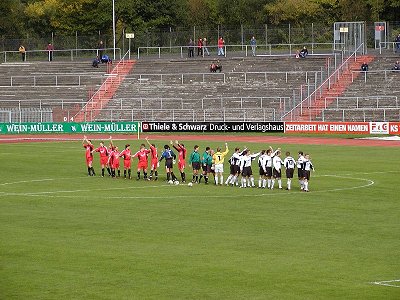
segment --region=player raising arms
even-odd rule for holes
[[[97,152],[100,154],[100,163],[102,171],[102,175],[100,176],[104,177],[104,170],[106,166],[107,168],[108,158],[108,149],[104,146],[104,142],[102,141],[100,142],[100,146],[94,150],[92,151]],[[108,172],[110,176],[111,174],[111,172],[108,168]]]
[[[159,161],[160,163],[165,157],[165,165],[167,176],[167,183],[172,177],[172,181],[176,181],[177,179],[173,172],[173,168],[174,160],[176,159],[176,155],[174,153],[167,144],[164,146],[164,150]]]
[[[220,185],[223,185],[223,169],[224,159],[226,155],[227,155],[229,151],[227,143],[225,143],[225,151],[223,152],[221,152],[221,148],[219,147],[216,148],[217,152],[214,153],[212,159],[212,160],[214,164],[215,178],[215,183],[217,186],[219,182],[218,177],[219,175],[220,179]]]
[[[286,156],[284,160],[284,165],[286,170],[287,186],[286,190],[291,190],[291,182],[293,178],[296,162],[293,157],[290,156],[290,152],[286,151]]]
[[[83,138],[82,144],[85,149],[85,155],[87,168],[88,172],[88,176],[95,176],[95,172],[93,166],[92,167],[93,159],[93,151],[94,147],[90,139],[89,141],[85,135]]]
[[[258,160],[259,170],[259,175],[258,188],[265,188],[266,186],[267,179],[266,178],[266,164],[267,160],[266,159],[267,157],[266,150],[262,150]]]
[[[192,183],[198,183],[199,181],[199,172],[201,165],[201,159],[200,155],[198,151],[199,150],[199,146],[197,145],[194,146],[194,150],[191,154],[189,158],[189,163],[193,169],[193,174]]]
[[[119,152],[119,157],[122,157],[124,161],[124,179],[126,179],[127,173],[128,171],[128,178],[131,179],[131,163],[132,153],[130,149],[130,144],[126,144],[125,147],[125,148],[120,154]]]
[[[250,150],[244,150],[242,158],[241,156],[240,165],[240,171],[242,175],[241,189],[242,188],[251,187],[255,187],[254,180],[254,179],[251,166],[252,160],[256,158],[260,153],[252,154],[251,154]]]
[[[132,157],[132,158],[136,157],[138,158],[137,175],[137,180],[140,180],[140,172],[142,169],[143,173],[144,179],[147,180],[147,176],[148,160],[148,155],[150,152],[151,151],[145,148],[145,144],[141,144],[140,147],[139,151],[135,153]]]
[[[158,152],[156,147],[155,144],[151,144],[148,139],[147,136],[145,139],[148,144],[150,148],[151,159],[150,174],[149,179],[150,181],[153,177],[153,173],[155,177],[154,178],[155,182],[158,178],[158,173],[157,168],[159,167],[158,156]]]
[[[238,177],[240,174],[240,163],[241,157],[245,154],[243,153],[247,150],[246,146],[245,148],[241,153],[240,148],[236,147],[234,152],[229,160],[230,168],[230,174],[225,183],[227,185],[231,184],[231,186],[238,185]]]
[[[185,163],[186,155],[187,151],[183,144],[180,144],[176,139],[175,144],[171,141],[170,142],[172,146],[173,144],[174,149],[176,149],[178,153],[178,168],[180,172],[182,181],[184,183],[186,182],[186,178],[184,168],[185,170]]]
[[[116,146],[111,146],[111,151],[109,152],[108,161],[108,165],[110,166],[111,170],[111,176],[114,178],[116,178],[116,170],[119,169],[119,154],[118,150]]]
[[[309,154],[305,154],[304,159],[304,169],[303,173],[304,179],[304,190],[305,192],[309,192],[308,185],[310,180],[310,176],[311,170],[314,171],[315,171],[314,167],[310,159],[310,158]]]

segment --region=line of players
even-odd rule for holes
[[[215,151],[208,146],[201,156],[199,152],[199,146],[195,144],[193,152],[189,155],[189,164],[193,170],[192,183],[200,183],[204,177],[204,184],[209,184],[209,175],[213,175],[215,185],[239,186],[241,188],[256,187],[252,169],[252,162],[258,157],[259,176],[258,188],[274,189],[276,180],[280,189],[282,189],[282,167],[286,167],[287,189],[290,191],[295,168],[297,167],[299,182],[301,190],[308,192],[308,186],[310,178],[310,172],[315,170],[308,154],[304,155],[302,151],[298,151],[298,159],[296,160],[287,152],[284,160],[282,161],[280,148],[274,151],[272,147],[253,154],[246,148],[242,151],[237,147],[229,160],[230,168],[230,174],[224,183],[223,168],[225,157],[230,152],[226,143],[224,152],[219,146]],[[86,162],[89,176],[95,176],[93,165],[93,153],[97,151],[100,155],[100,162],[103,177],[106,169],[110,177],[120,177],[120,157],[124,162],[124,178],[131,178],[131,162],[133,158],[138,158],[137,173],[137,180],[140,180],[141,171],[145,180],[158,180],[158,168],[161,161],[165,158],[166,180],[178,181],[172,169],[176,159],[176,155],[169,145],[165,145],[160,158],[158,156],[157,147],[146,139],[150,149],[146,149],[145,144],[141,144],[139,149],[134,155],[131,151],[129,144],[125,145],[125,149],[120,152],[117,146],[113,144],[111,136],[109,140],[110,144],[107,149],[102,141],[97,149],[93,145],[85,135],[82,144],[86,151]],[[178,168],[181,176],[181,180],[184,184],[186,180],[185,170],[187,151],[185,146],[177,141],[170,141],[171,146],[178,152]],[[151,156],[149,178],[147,172],[149,155]]]

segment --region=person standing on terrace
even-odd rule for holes
[[[22,44],[19,48],[19,53],[21,53],[21,58],[24,63],[26,59],[26,50],[24,46]]]
[[[48,43],[48,44],[45,50],[48,52],[48,60],[50,63],[53,59],[54,45],[53,47],[52,43]]]
[[[256,40],[254,36],[253,35],[250,41],[250,43],[252,51],[252,56],[256,56],[256,44],[257,44]]]

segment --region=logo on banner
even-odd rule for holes
[[[147,123],[142,123],[142,130],[147,131],[149,128],[149,124]]]
[[[370,122],[370,134],[389,134],[389,123],[387,122]]]

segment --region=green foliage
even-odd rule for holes
[[[265,24],[283,25],[289,23],[300,26],[314,22],[329,26],[336,21],[396,21],[399,17],[400,0],[243,0],[115,0],[117,25],[120,34],[124,28],[131,31],[142,32],[167,29],[167,28],[199,26],[203,28],[214,28],[218,25],[237,28],[241,25],[261,27]],[[112,30],[112,0],[3,0],[0,4],[0,8],[3,16],[0,20],[0,30],[3,35],[19,37],[29,34],[35,36],[47,36],[52,32],[67,35],[73,35],[77,32],[82,35],[91,35],[99,31],[105,34],[110,34]]]

